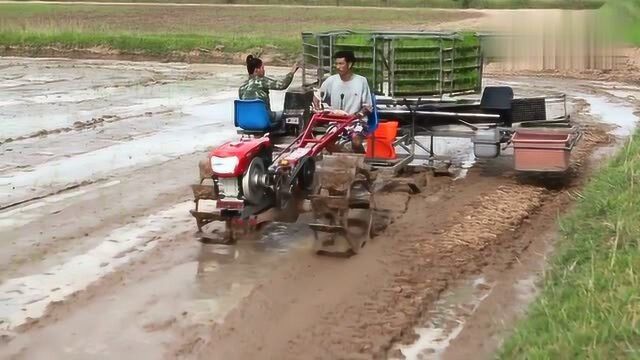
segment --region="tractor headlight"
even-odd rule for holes
[[[221,157],[211,156],[210,160],[212,171],[218,174],[234,174],[237,167],[239,163],[239,159],[235,156],[225,157]]]

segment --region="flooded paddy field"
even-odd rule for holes
[[[349,259],[322,257],[311,252],[312,235],[303,223],[270,225],[258,237],[231,245],[204,244],[197,239],[189,185],[199,180],[197,163],[211,147],[237,136],[233,124],[233,101],[247,70],[240,66],[89,60],[2,58],[0,62],[0,240],[0,357],[20,359],[151,358],[263,359],[408,358],[489,358],[505,332],[535,296],[535,286],[553,242],[556,216],[570,205],[570,195],[617,143],[634,129],[640,89],[626,84],[541,77],[488,77],[484,85],[510,85],[519,96],[566,94],[570,116],[587,131],[574,160],[576,165],[573,179],[561,187],[521,179],[512,171],[510,151],[494,160],[475,161],[466,142],[438,143],[438,149],[454,156],[454,167],[465,168],[464,176],[434,177],[427,173],[415,174],[424,191],[416,196],[402,190],[379,193],[376,205],[387,215],[385,225],[361,253]],[[283,92],[272,92],[272,108],[282,107]],[[286,69],[268,68],[272,75],[284,74]]]

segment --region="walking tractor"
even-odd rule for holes
[[[372,196],[370,175],[364,163],[364,155],[342,153],[322,155],[322,167],[316,169],[316,162],[323,151],[330,145],[335,144],[337,139],[356,118],[352,116],[336,116],[323,111],[313,115],[302,134],[287,146],[277,149],[268,136],[258,137],[246,137],[222,145],[211,152],[209,156],[213,185],[192,185],[196,199],[196,209],[191,213],[196,218],[199,230],[211,221],[225,221],[227,225],[227,236],[233,237],[233,225],[254,226],[279,217],[295,217],[300,210],[300,200],[309,198],[318,223],[310,224],[319,239],[322,233],[341,235],[348,249],[335,250],[341,252],[350,250],[356,253],[370,235],[372,223]],[[357,237],[352,236],[348,225],[356,220],[350,217],[350,209],[369,210],[362,227],[366,230],[360,232]],[[203,212],[198,209],[198,202],[203,199],[217,200],[217,210],[210,212]],[[315,135],[313,128],[332,125],[334,129],[319,136]],[[333,238],[331,244],[325,244],[326,250],[337,246]]]
[[[501,155],[512,156],[515,171],[565,173],[569,168],[569,154],[582,133],[567,114],[565,97],[515,97],[512,88],[504,86],[482,87],[483,45],[486,39],[475,33],[425,32],[370,32],[334,31],[302,34],[303,63],[302,88],[289,90],[285,96],[283,124],[272,124],[265,104],[258,100],[235,100],[235,122],[241,136],[214,149],[200,165],[200,183],[192,186],[196,207],[192,212],[201,235],[206,237],[205,228],[210,222],[223,222],[225,226],[224,242],[234,241],[238,229],[254,229],[270,221],[296,222],[301,211],[311,211],[312,215],[309,225],[315,235],[315,249],[321,253],[356,254],[371,236],[375,212],[374,196],[377,185],[387,181],[406,183],[414,193],[420,189],[409,179],[399,177],[408,166],[435,168],[452,162],[435,151],[438,142],[451,137],[467,139],[475,158],[494,158]],[[368,119],[369,134],[364,155],[341,150],[347,129],[357,118],[351,115],[336,115],[329,111],[312,112],[312,93],[333,71],[333,54],[341,50],[352,50],[356,56],[354,72],[366,77],[372,92],[373,110]],[[206,210],[202,204],[206,199],[211,206]]]

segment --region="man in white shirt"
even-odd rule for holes
[[[333,113],[349,115],[353,114],[357,115],[360,120],[352,125],[349,129],[349,135],[351,139],[354,152],[364,153],[364,148],[363,144],[367,131],[367,120],[366,116],[370,113],[372,101],[369,86],[366,78],[360,75],[354,74],[352,68],[356,60],[353,51],[339,51],[334,56],[337,74],[329,76],[322,84],[320,88],[320,99],[314,96],[314,104],[316,108],[321,108],[321,103],[327,103],[330,107]]]

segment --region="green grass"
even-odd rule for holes
[[[640,130],[605,168],[596,175],[581,194],[574,211],[560,221],[562,239],[552,261],[552,266],[546,277],[542,294],[532,306],[527,318],[518,327],[514,335],[506,342],[500,355],[501,359],[640,359]]]
[[[82,32],[52,32],[48,33],[23,31],[1,31],[0,36],[0,44],[9,44],[13,46],[40,47],[50,46],[74,49],[104,46],[130,53],[144,53],[154,55],[162,55],[174,52],[187,52],[194,49],[212,49],[220,45],[224,46],[224,52],[244,52],[251,49],[264,48],[267,44],[276,47],[286,55],[292,55],[298,52],[300,44],[296,40],[290,39],[268,39],[255,37],[237,36],[214,36],[194,34],[151,34],[115,33],[111,34]]]
[[[632,44],[636,46],[640,46],[640,27],[638,26],[634,26],[636,27],[629,28],[627,31],[626,35],[626,39]]]
[[[601,10],[604,20],[603,20],[615,33],[619,39],[636,46],[640,46],[640,0],[609,0],[605,6]]]
[[[456,13],[425,9],[380,11],[375,9],[360,9],[356,18],[351,11],[337,11],[332,8],[320,8],[310,11],[304,8],[283,9],[276,7],[191,7],[82,5],[28,4],[0,4],[0,46],[26,46],[31,47],[54,46],[62,48],[82,48],[100,46],[110,47],[126,52],[133,52],[157,55],[202,48],[210,50],[221,44],[226,52],[243,52],[250,49],[264,48],[272,44],[279,52],[292,56],[301,51],[300,35],[302,31],[317,31],[347,27],[354,29],[381,28],[414,28],[445,20],[461,20],[477,16],[469,13]]]

